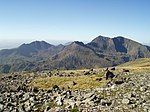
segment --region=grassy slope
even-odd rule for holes
[[[140,58],[142,59],[138,59],[134,61],[129,62],[122,64],[117,67],[119,69],[123,69],[123,68],[131,70],[133,73],[141,73],[150,72],[150,58]]]
[[[150,58],[140,58],[142,59],[138,59],[134,61],[129,62],[119,65],[121,67],[150,67]]]

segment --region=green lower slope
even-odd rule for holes
[[[119,65],[119,67],[150,67],[150,58],[140,58],[142,59],[138,59],[134,61],[132,61]]]

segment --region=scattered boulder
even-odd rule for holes
[[[88,71],[83,74],[85,75],[90,75],[90,72]]]
[[[107,100],[101,99],[101,105],[104,106],[110,106],[112,103],[111,102]]]
[[[32,91],[35,93],[38,93],[39,91],[37,87],[33,87]]]
[[[122,101],[123,104],[129,104],[130,100],[126,98],[125,97]]]
[[[4,105],[2,104],[0,104],[0,111],[2,112],[4,109]]]
[[[123,72],[126,72],[124,73],[131,72],[127,69],[123,69]]]
[[[46,106],[45,110],[43,111],[45,112],[49,112],[51,108],[49,107],[51,106]]]
[[[114,82],[116,83],[114,84],[119,85],[124,83],[124,81],[122,80],[118,80]]]
[[[105,75],[106,76],[106,80],[108,80],[110,78],[111,79],[115,77],[115,75],[111,72],[108,70]]]
[[[61,96],[58,96],[56,99],[56,104],[60,106],[64,105],[63,104],[63,98],[62,100]]]
[[[61,89],[56,85],[54,85],[53,88],[53,90],[57,91]]]
[[[93,69],[88,70],[92,72],[95,70]]]
[[[77,84],[74,80],[73,82],[73,86],[75,86]]]
[[[109,70],[108,66],[105,70],[104,68],[104,71],[108,71]]]
[[[143,92],[145,92],[147,89],[147,87],[140,87],[140,91]]]
[[[76,74],[74,72],[70,72],[71,75]]]
[[[115,70],[115,67],[113,67],[109,70]]]
[[[101,81],[103,79],[101,78],[96,78],[96,81]]]

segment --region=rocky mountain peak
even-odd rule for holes
[[[97,43],[106,41],[110,39],[109,37],[101,36],[101,35],[92,40],[92,42],[93,42]]]
[[[33,49],[34,48],[40,50],[48,49],[49,47],[54,46],[44,41],[35,41],[33,42],[32,42],[28,44],[23,44],[18,48],[32,48]]]
[[[84,43],[83,42],[75,41],[70,44],[75,45],[84,45]]]

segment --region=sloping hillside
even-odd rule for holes
[[[128,62],[120,65],[116,68],[121,69],[127,69],[132,73],[138,73],[136,74],[143,73],[141,74],[146,73],[150,73],[150,58],[140,58],[142,59],[137,59],[133,61]]]
[[[150,58],[142,58],[140,59],[139,59],[132,61],[119,65],[121,67],[150,67]]]

